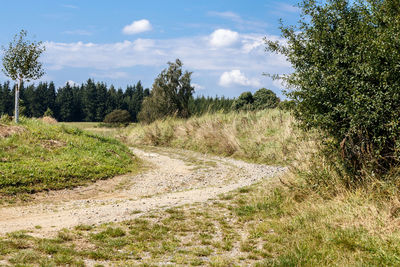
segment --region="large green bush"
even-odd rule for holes
[[[115,110],[105,116],[104,123],[115,124],[129,124],[130,121],[131,123],[131,117],[129,112],[125,110]]]
[[[234,101],[232,105],[232,109],[237,111],[240,110],[261,110],[273,108],[277,107],[280,101],[279,97],[271,90],[264,88],[258,90],[253,94],[248,91],[244,92]]]
[[[233,110],[252,110],[254,109],[253,104],[254,100],[253,96],[251,92],[244,92],[233,102],[232,107]]]
[[[306,0],[300,6],[302,10],[302,19],[297,26],[281,26],[282,36],[286,41],[282,43],[266,40],[268,50],[284,54],[291,63],[294,70],[292,74],[283,77],[289,86],[294,89],[287,94],[296,101],[295,115],[307,127],[314,127],[322,130],[332,137],[334,146],[339,150],[348,171],[360,178],[367,172],[373,175],[386,173],[399,163],[400,139],[400,6],[399,0],[363,1],[330,0],[321,5],[311,0]]]
[[[261,110],[266,109],[273,108],[277,107],[280,101],[279,97],[271,90],[265,88],[261,88],[254,93],[253,97],[254,101],[253,105],[256,110]]]

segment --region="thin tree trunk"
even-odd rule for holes
[[[21,84],[21,80],[19,80],[18,83],[17,87],[15,91],[15,123],[19,123],[19,93]]]

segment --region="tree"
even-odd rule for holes
[[[97,104],[95,117],[95,121],[102,121],[107,113],[106,112],[107,92],[107,88],[106,84],[97,82],[99,83],[96,84],[96,102]]]
[[[35,80],[44,75],[44,71],[42,69],[42,64],[38,60],[41,54],[45,51],[45,47],[42,46],[42,42],[38,42],[26,40],[27,32],[22,29],[19,35],[15,35],[13,42],[10,42],[8,48],[3,47],[3,66],[2,71],[14,81],[18,81],[18,85],[15,92],[15,122],[18,123],[19,119],[19,91],[22,84],[25,81]]]
[[[266,40],[267,50],[283,54],[292,65],[294,73],[282,77],[293,90],[288,92],[288,96],[296,101],[295,114],[305,128],[318,128],[333,139],[333,144],[340,152],[345,168],[358,180],[363,177],[366,171],[376,174],[388,173],[393,166],[400,165],[400,123],[399,119],[400,109],[400,55],[399,51],[400,43],[400,6],[398,0],[362,1],[332,0],[319,4],[312,0],[305,0],[300,6],[302,10],[302,18],[297,26],[281,26],[282,37],[287,40],[283,44],[272,40]]]
[[[273,108],[277,107],[280,101],[280,100],[273,91],[270,90],[265,88],[261,88],[254,93],[253,97],[254,101],[253,105],[255,109],[259,110]]]
[[[253,108],[253,104],[254,100],[253,96],[251,92],[244,92],[233,102],[232,107],[233,109],[238,111],[239,110],[252,110]]]
[[[138,120],[137,118],[140,111],[142,107],[142,104],[144,96],[144,90],[140,80],[136,85],[135,87],[136,89],[132,97],[133,107],[134,107],[131,114],[132,117],[134,122],[137,122]]]
[[[194,87],[191,84],[191,76],[192,72],[187,71],[183,72],[182,68],[183,64],[178,58],[175,62],[176,63],[168,62],[169,67],[161,72],[155,80],[153,84],[150,96],[145,98],[142,105],[142,109],[139,115],[139,121],[149,122],[168,116],[175,116],[185,118],[189,117],[189,101],[194,91]]]
[[[57,119],[60,121],[72,121],[73,119],[73,103],[74,101],[73,90],[69,84],[68,82],[64,87],[59,89],[57,94],[56,101],[58,108],[58,115]]]
[[[82,86],[82,108],[84,115],[84,121],[88,122],[92,122],[96,121],[97,101],[97,90],[96,85],[92,79],[88,79],[87,83],[86,84]]]

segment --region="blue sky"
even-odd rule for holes
[[[265,52],[262,38],[266,36],[273,39],[279,39],[279,19],[282,18],[286,24],[293,24],[299,19],[299,10],[294,7],[296,1],[223,0],[129,1],[125,0],[111,1],[53,1],[55,0],[20,1],[2,1],[3,11],[0,17],[0,44],[5,45],[22,29],[27,29],[30,39],[43,41],[46,47],[46,51],[41,59],[44,64],[46,74],[41,80],[55,82],[57,86],[62,86],[69,80],[80,84],[90,78],[124,88],[141,80],[144,86],[150,88],[155,77],[166,67],[166,63],[179,58],[184,64],[185,69],[193,72],[192,81],[198,95],[223,95],[231,97],[239,95],[243,91],[254,91],[262,87],[270,88],[280,95],[281,84],[262,75],[264,73],[290,73],[290,66],[283,57]],[[1,82],[7,78],[0,74]]]

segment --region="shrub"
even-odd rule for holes
[[[290,75],[282,77],[290,87],[295,88],[287,94],[296,101],[295,114],[305,128],[318,128],[333,138],[332,145],[339,150],[346,170],[358,180],[364,179],[367,174],[385,174],[400,163],[400,96],[399,92],[400,84],[400,55],[399,51],[400,43],[398,36],[400,29],[400,8],[398,1],[388,0],[351,2],[344,0],[333,0],[320,4],[310,0],[305,0],[301,5],[303,16],[298,26],[281,26],[282,36],[287,40],[284,44],[274,41],[266,40],[268,50],[283,54],[291,62],[294,72]]]
[[[270,90],[265,88],[262,88],[255,92],[253,96],[254,102],[253,107],[254,105],[254,109],[259,110],[273,108],[277,107],[280,101],[280,100],[273,91]]]
[[[253,104],[254,100],[253,96],[251,92],[243,92],[233,103],[232,108],[235,110],[253,110]]]
[[[108,114],[107,114],[104,120],[104,123],[113,124],[129,124],[130,120],[131,122],[131,117],[129,112],[125,110],[115,110]]]

